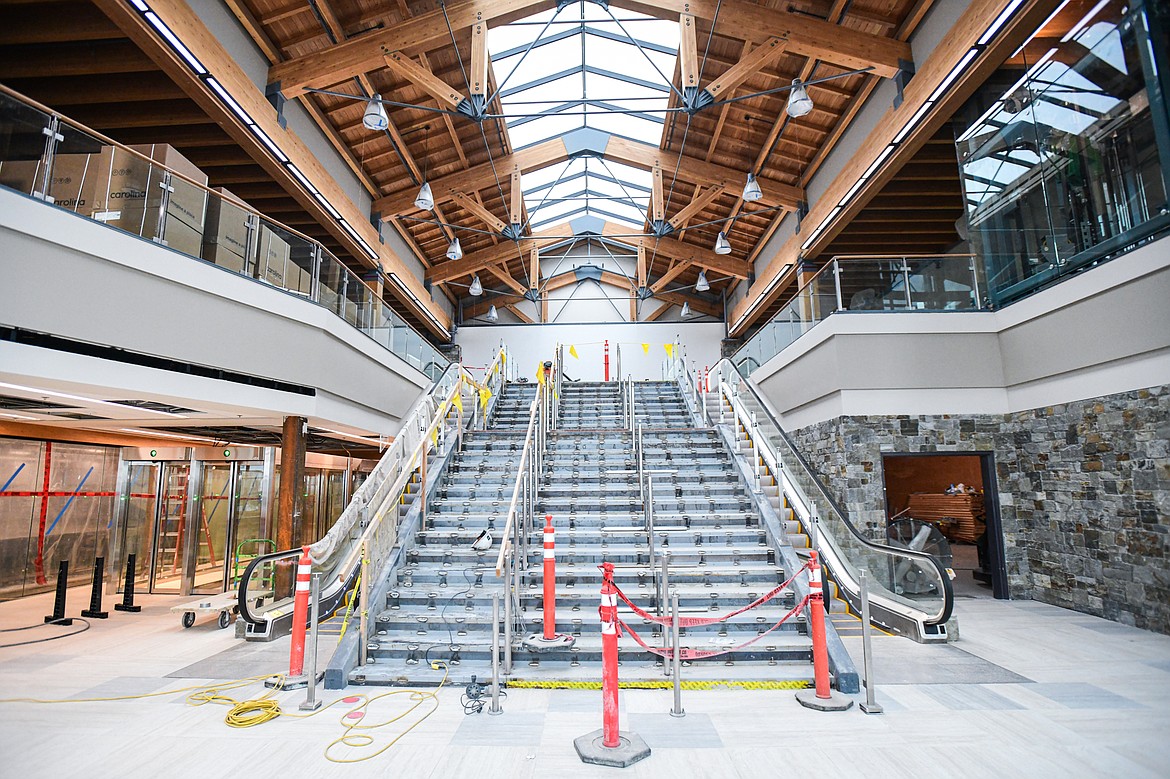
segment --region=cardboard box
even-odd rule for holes
[[[118,147],[104,147],[98,158],[97,170],[93,182],[91,215],[98,220],[150,239],[160,238],[158,224],[163,195],[164,166],[206,185],[206,176],[170,146],[158,144],[129,147],[159,163],[155,165]],[[168,193],[167,220],[179,221],[192,231],[202,234],[207,204],[207,191],[181,180],[172,183],[173,192]],[[201,254],[198,248],[192,254],[197,257]],[[183,238],[184,246],[190,243]]]
[[[289,244],[281,238],[266,225],[261,224],[259,231],[260,235],[259,239],[258,278],[281,288],[288,288],[288,276],[290,249]],[[291,266],[294,270],[297,266]]]
[[[249,256],[249,236],[248,221],[253,215],[236,203],[243,203],[227,190],[220,188],[209,198],[202,258],[240,273],[251,276],[255,275],[255,258]]]
[[[55,154],[50,185],[47,193],[58,206],[88,214],[87,207],[92,196],[93,180],[97,175],[99,154]],[[27,194],[39,193],[43,185],[43,168],[39,160],[0,162],[0,184]]]
[[[160,242],[171,248],[193,257],[200,257],[203,244],[203,235],[201,231],[189,226],[179,219],[168,218]]]

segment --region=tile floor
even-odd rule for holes
[[[1170,777],[1170,639],[1039,603],[963,599],[958,604],[962,640],[947,646],[920,646],[904,639],[882,637],[874,642],[877,695],[885,714],[819,713],[800,708],[790,692],[684,692],[685,719],[670,718],[670,691],[622,691],[621,716],[654,749],[650,758],[624,771],[580,764],[572,739],[601,726],[598,692],[516,690],[506,699],[502,716],[464,715],[458,689],[440,689],[433,715],[389,745],[434,704],[400,693],[372,703],[366,722],[399,721],[371,731],[373,746],[329,745],[346,732],[341,720],[351,706],[339,704],[308,719],[281,718],[250,729],[225,726],[226,706],[187,706],[184,693],[117,702],[0,703],[0,777],[330,777],[334,776],[455,777],[752,777],[804,775],[855,777]],[[288,639],[268,645],[244,644],[208,619],[185,631],[168,609],[178,597],[141,596],[142,614],[114,613],[84,633],[44,643],[0,649],[0,696],[63,699],[145,694],[282,670]],[[52,604],[48,594],[0,604],[0,630],[39,623]],[[68,628],[40,627],[0,634],[0,645],[60,634]],[[385,688],[352,688],[346,692],[320,692],[326,703],[350,694],[388,692]],[[304,691],[280,693],[283,708],[295,713]],[[388,746],[385,752],[364,763],[339,764],[325,757],[356,759]],[[70,592],[70,615],[86,603],[84,591]],[[262,693],[258,685],[228,694],[241,699]],[[846,639],[860,666],[860,638]]]

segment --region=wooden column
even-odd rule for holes
[[[277,518],[275,531],[277,548],[281,550],[291,549],[306,542],[302,526],[305,461],[305,430],[308,420],[299,416],[289,416],[284,419],[282,438],[280,483]]]

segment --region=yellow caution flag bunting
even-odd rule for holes
[[[644,354],[648,355],[649,353],[650,348],[650,344],[648,343],[643,343],[642,346],[644,353]]]
[[[456,393],[453,397],[453,404],[462,415],[463,409],[463,404],[462,397],[461,393]]]
[[[569,353],[572,357],[580,359],[575,347],[575,345],[570,345]]]
[[[664,344],[664,348],[669,358],[673,358],[674,346],[673,342],[672,343]]]
[[[544,365],[543,361],[538,362],[538,367],[536,373],[538,383],[542,386],[545,384],[545,378]]]
[[[479,389],[479,395],[481,408],[486,409],[489,401],[492,396],[491,390],[485,387]]]

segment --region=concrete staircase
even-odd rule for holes
[[[373,663],[350,674],[353,682],[371,684],[417,683],[435,675],[426,665],[435,659],[450,662],[452,682],[462,683],[474,674],[481,680],[490,676],[491,596],[505,590],[494,570],[535,385],[507,384],[497,401],[487,430],[467,434],[435,494],[429,496],[426,517],[385,604],[378,604],[376,630],[368,650]],[[556,531],[558,632],[574,635],[574,647],[544,652],[519,642],[513,650],[512,681],[598,680],[600,637],[597,614],[603,560],[615,564],[615,583],[643,609],[655,613],[666,607],[656,590],[657,557],[652,559],[634,453],[634,435],[628,431],[621,383],[567,383],[562,387],[558,428],[549,434],[537,510],[539,518],[551,513]],[[720,615],[750,602],[789,578],[777,549],[772,547],[734,460],[716,430],[695,427],[675,383],[639,382],[634,384],[635,420],[643,426],[643,467],[653,478],[654,552],[670,554],[668,584],[678,592],[682,616]],[[760,681],[800,684],[812,679],[811,645],[801,614],[752,645],[724,656],[687,663],[686,679]],[[795,605],[791,587],[764,606],[715,625],[682,629],[681,644],[698,650],[728,649],[763,633]],[[520,637],[541,632],[543,596],[540,520],[531,538],[528,570],[521,575],[515,626]],[[663,679],[662,662],[626,636],[619,642],[623,679]],[[669,632],[621,607],[622,618],[651,646],[664,646]],[[475,552],[470,543],[485,528],[495,536],[492,549]]]

